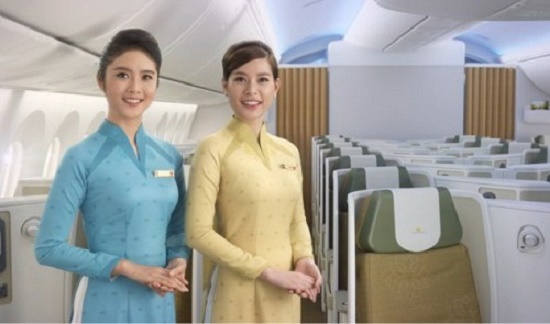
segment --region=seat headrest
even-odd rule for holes
[[[548,145],[539,145],[540,150],[536,161],[533,163],[550,163],[550,161],[548,151]]]
[[[373,192],[371,196],[367,197],[356,215],[356,243],[359,250],[364,252],[387,253],[419,252],[429,249],[439,248],[459,244],[462,237],[462,228],[449,191],[445,188],[408,188],[404,189],[378,190]]]
[[[328,170],[329,180],[329,189],[332,190],[333,188],[333,183],[332,174],[334,170],[346,169],[364,167],[373,167],[377,166],[377,158],[372,154],[358,154],[354,155],[347,155],[335,157],[336,159],[331,167],[330,165]]]
[[[328,157],[334,157],[346,155],[361,154],[367,154],[369,150],[365,147],[361,146],[346,146],[344,147],[338,147],[332,148],[330,152],[328,153]]]
[[[451,137],[445,139],[445,143],[459,143],[460,139],[460,135],[455,135]]]
[[[346,155],[340,156],[336,164],[334,169],[342,169],[353,168],[364,167],[385,166],[385,161],[383,157],[380,153],[366,153],[368,154],[354,155]]]
[[[339,209],[342,213],[348,211],[347,195],[351,192],[360,190],[371,189],[396,188],[412,188],[413,186],[408,172],[406,168],[402,166],[386,166],[382,167],[351,168],[349,173],[346,176],[342,182],[339,189]]]

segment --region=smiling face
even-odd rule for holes
[[[223,87],[229,99],[229,102],[236,118],[239,120],[248,124],[254,129],[259,131],[263,122],[265,114],[271,105],[279,87],[279,80],[274,78],[271,66],[266,58],[257,58],[233,70],[228,79],[222,81]]]
[[[154,99],[156,92],[158,75],[156,66],[153,60],[141,51],[137,50],[130,50],[115,58],[107,67],[104,80],[98,79],[98,84],[105,94],[109,105],[108,115],[107,119],[114,123],[120,125],[127,124],[140,125],[143,113],[151,104]]]

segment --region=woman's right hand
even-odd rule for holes
[[[266,268],[261,274],[259,278],[260,279],[282,289],[288,290],[301,291],[305,291],[311,288],[315,283],[315,279],[303,273],[297,271],[293,271],[285,270],[274,268]]]
[[[167,292],[172,292],[175,290],[182,290],[187,289],[184,284],[171,275],[170,277],[170,271],[162,267],[146,266],[137,264],[125,259],[122,259],[113,270],[111,274],[112,277],[123,276],[147,286],[153,289],[158,294],[162,296]]]

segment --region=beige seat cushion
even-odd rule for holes
[[[357,322],[387,322],[418,323],[481,322],[481,318],[472,275],[468,252],[464,245],[460,244],[454,246],[431,250],[420,253],[377,254],[373,253],[362,253],[357,256],[357,280],[356,284],[357,300],[356,304],[357,314]]]

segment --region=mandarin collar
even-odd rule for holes
[[[239,138],[250,146],[254,151],[262,160],[266,167],[270,168],[270,167],[267,138],[267,131],[265,123],[263,123],[259,135],[260,142],[259,144],[256,136],[249,125],[233,117],[227,126],[228,129],[236,134],[238,138]]]
[[[146,160],[146,134],[143,128],[143,124],[141,124],[136,132],[135,137],[136,144],[138,151],[138,155],[136,155],[128,137],[120,126],[106,119],[105,119],[100,126],[98,131],[109,139],[114,141],[126,154],[142,172],[146,176],[145,162]]]

